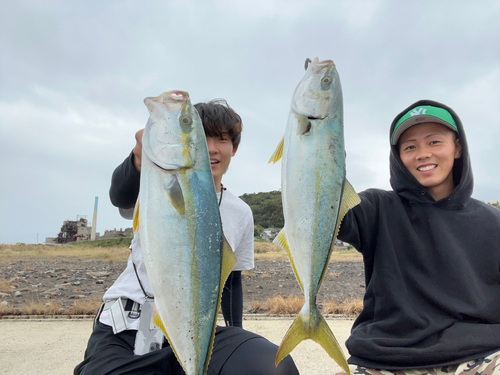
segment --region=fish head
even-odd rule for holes
[[[198,132],[193,130],[197,128],[202,130],[201,120],[195,108],[191,103],[188,92],[180,91],[170,91],[162,93],[159,97],[148,97],[143,100],[149,111],[150,117],[143,135],[143,154],[153,162],[157,167],[170,171],[179,170],[183,168],[189,168],[193,166],[192,150],[196,148]]]
[[[336,113],[333,108],[342,108],[342,103],[337,102],[342,99],[340,79],[334,63],[332,60],[319,61],[317,57],[313,61],[306,59],[306,71],[304,76],[296,88],[293,95],[291,106],[296,113],[312,119],[322,119]]]

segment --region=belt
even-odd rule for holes
[[[130,299],[124,298],[120,299],[124,309],[124,311],[130,312],[129,317],[134,318],[135,318],[139,317],[141,308],[140,304]],[[106,301],[103,305],[102,311],[105,311],[110,309],[113,304],[118,300],[116,299]]]

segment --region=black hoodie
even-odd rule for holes
[[[431,100],[421,100],[401,112],[392,122],[390,134],[398,120],[412,108],[423,105],[441,107],[449,111],[457,123],[463,156],[455,161],[453,173],[456,187],[448,197],[437,201],[416,180],[401,161],[397,146],[391,146],[390,162],[391,184],[393,191],[370,189],[360,193],[361,204],[349,211],[343,221],[338,238],[351,244],[364,255],[366,287],[363,311],[354,323],[351,334],[346,344],[351,356],[349,363],[371,368],[390,370],[441,366],[462,363],[500,350],[500,210],[472,198],[473,180],[465,131],[459,118],[451,108]]]

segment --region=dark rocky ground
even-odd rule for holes
[[[112,284],[125,267],[127,262],[112,263],[107,261],[79,261],[74,258],[63,258],[55,262],[43,259],[18,261],[0,265],[0,280],[10,281],[13,287],[11,292],[0,293],[0,303],[18,308],[24,303],[34,302],[39,303],[56,302],[61,308],[66,309],[78,301],[100,300],[103,294]],[[287,296],[291,295],[302,296],[301,292],[292,269],[288,261],[270,260],[256,260],[256,265],[253,270],[244,272],[243,281],[244,305],[246,309],[253,302],[264,302],[277,295]],[[318,296],[318,303],[334,300],[338,303],[344,300],[362,299],[364,288],[364,277],[363,264],[359,262],[340,262],[330,264]]]

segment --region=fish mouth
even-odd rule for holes
[[[170,165],[168,165],[166,164],[162,166],[157,163],[153,161],[152,162],[153,164],[160,169],[167,172],[171,172],[180,170],[180,166]]]

